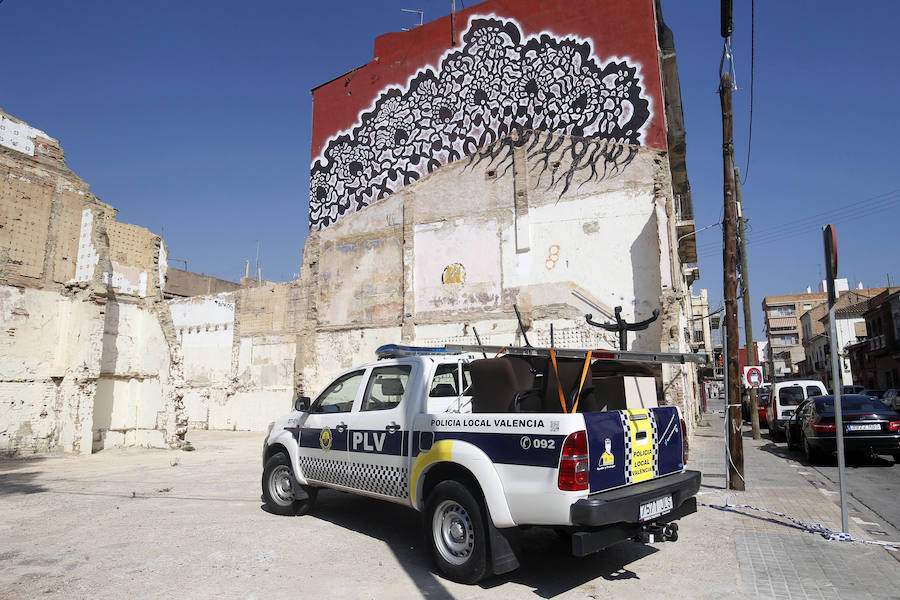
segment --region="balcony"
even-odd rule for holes
[[[881,354],[887,350],[886,337],[883,333],[882,335],[873,336],[869,337],[868,342],[868,349],[870,353],[876,353]]]

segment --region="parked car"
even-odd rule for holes
[[[742,420],[749,422],[751,415],[751,401],[750,394],[748,393],[742,395]],[[769,383],[762,383],[757,389],[758,406],[760,406],[761,398],[764,393],[767,397],[770,392],[771,384]],[[765,415],[764,411],[760,411],[759,414],[760,415],[759,419],[761,424],[765,421]]]
[[[766,411],[766,420],[772,439],[776,440],[783,437],[785,425],[796,409],[805,399],[826,394],[826,389],[820,381],[814,380],[787,380],[775,383]]]
[[[887,390],[881,399],[884,404],[890,408],[894,410],[900,410],[900,389],[892,388]]]
[[[760,426],[767,426],[766,415],[767,408],[770,400],[770,394],[768,391],[758,392],[758,410],[759,422]]]
[[[870,452],[893,455],[895,462],[900,462],[900,413],[886,407],[877,399],[862,395],[849,395],[841,398],[841,408],[844,431],[844,447],[846,452]],[[836,429],[834,405],[834,397],[829,395],[812,398],[802,403],[788,421],[785,428],[789,447],[801,447],[809,462],[816,462],[836,451]]]
[[[871,389],[865,389],[859,393],[862,395],[868,396],[880,399],[885,395],[885,390]]]
[[[813,399],[807,399],[800,404],[785,424],[785,439],[789,450],[798,449],[802,449],[802,436],[801,429],[804,417],[807,417],[811,409],[810,404]]]

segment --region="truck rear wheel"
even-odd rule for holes
[[[487,574],[487,530],[484,519],[484,512],[480,502],[466,486],[456,481],[445,481],[438,484],[429,495],[426,504],[426,539],[436,564],[441,572],[450,579],[458,582],[470,584],[480,580]]]
[[[318,489],[308,486],[301,486],[300,490],[294,490],[295,480],[292,473],[290,460],[285,453],[279,452],[269,458],[264,467],[262,479],[262,491],[266,506],[273,513],[286,516],[293,515],[301,515],[307,513],[314,504]]]

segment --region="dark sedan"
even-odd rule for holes
[[[847,452],[873,452],[877,454],[891,454],[896,462],[900,462],[900,413],[887,407],[878,399],[861,395],[841,396],[844,433],[844,447]],[[801,403],[785,427],[789,448],[799,447],[803,449],[808,461],[814,462],[836,451],[836,428],[833,396],[819,396]]]

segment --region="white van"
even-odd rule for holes
[[[817,380],[786,380],[786,381],[775,382],[766,413],[766,418],[770,434],[773,439],[783,438],[785,424],[799,404],[806,398],[828,394],[823,383]]]

